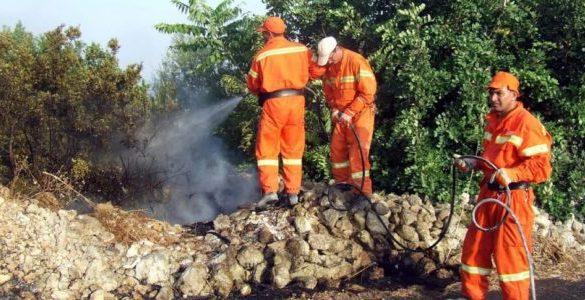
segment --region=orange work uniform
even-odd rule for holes
[[[352,183],[360,187],[363,177],[363,192],[368,195],[372,195],[372,182],[370,178],[370,168],[369,153],[374,129],[375,97],[377,85],[374,74],[367,60],[358,53],[342,48],[342,59],[337,63],[328,66],[323,78],[323,89],[328,106],[332,109],[336,109],[352,117],[352,124],[361,142],[361,150],[351,129],[337,122],[334,127],[331,139],[330,152],[332,167],[332,173],[336,183]],[[363,167],[360,151],[362,151],[364,158]],[[365,170],[365,178],[363,175]]]
[[[256,140],[256,155],[260,185],[263,193],[278,192],[279,155],[282,155],[283,174],[286,193],[295,194],[299,193],[302,174],[302,160],[305,144],[305,131],[304,124],[305,102],[304,95],[295,95],[268,99],[264,102]],[[286,89],[303,89],[309,80],[309,67],[312,56],[311,51],[304,45],[289,41],[281,35],[268,40],[265,45],[254,57],[249,71],[247,75],[247,88],[256,95]]]
[[[528,261],[517,226],[509,215],[497,230],[490,232],[483,232],[472,224],[469,227],[463,245],[461,270],[463,294],[471,299],[485,299],[488,291],[488,276],[492,269],[492,254],[494,259],[504,299],[528,299],[530,282]],[[492,162],[499,168],[511,169],[517,175],[517,181],[540,183],[548,179],[552,170],[550,162],[552,139],[542,124],[518,102],[518,105],[500,120],[495,112],[488,114],[483,145],[484,149],[482,157]],[[490,190],[487,185],[494,171],[480,163],[479,167],[485,172],[480,189],[479,199],[496,198],[509,205],[521,224],[531,252],[532,250],[532,228],[534,221],[532,207],[534,196],[532,188],[511,190],[511,199],[506,199],[505,192]],[[485,228],[495,226],[505,214],[505,210],[494,203],[487,203],[478,208],[476,216],[479,224]]]

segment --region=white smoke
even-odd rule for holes
[[[162,184],[158,188],[163,191],[148,201],[137,204],[157,218],[178,224],[190,224],[196,222],[211,220],[220,213],[231,213],[241,204],[254,201],[259,197],[255,171],[245,173],[239,172],[228,160],[228,153],[222,140],[212,135],[213,129],[227,117],[241,100],[241,96],[209,107],[194,109],[174,117],[163,125],[154,124],[143,130],[140,135],[145,142],[138,159],[141,165],[152,165],[151,169],[161,172],[156,176]]]

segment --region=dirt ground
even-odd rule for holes
[[[440,286],[433,282],[427,282],[413,278],[388,277],[375,281],[369,281],[357,276],[349,282],[342,283],[339,288],[333,288],[319,287],[315,290],[307,290],[293,284],[284,289],[276,291],[268,287],[255,287],[255,291],[252,295],[245,297],[237,297],[237,299],[304,299],[327,300],[372,299],[457,299],[461,297],[460,290],[460,283],[458,279]],[[537,240],[534,245],[536,299],[576,299],[585,299],[585,261],[582,253],[564,249],[556,243],[545,240]],[[490,291],[488,296],[490,300],[502,299],[496,274],[490,276]]]

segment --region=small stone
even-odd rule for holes
[[[389,211],[389,209],[387,205],[383,202],[377,202],[373,205],[375,212],[379,215],[386,215]]]
[[[0,285],[1,285],[7,282],[12,279],[12,275],[10,274],[0,274]]]

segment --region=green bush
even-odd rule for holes
[[[580,1],[564,0],[546,0],[497,1],[487,0],[423,1],[354,1],[310,0],[290,1],[266,0],[269,15],[280,15],[286,20],[289,37],[314,47],[317,41],[327,35],[334,35],[343,46],[360,52],[370,59],[378,80],[376,128],[372,150],[372,175],[376,189],[397,193],[416,192],[444,202],[448,198],[452,154],[479,154],[485,115],[488,111],[485,87],[491,76],[498,70],[510,70],[521,79],[522,99],[526,107],[540,118],[552,134],[554,140],[553,179],[537,188],[538,203],[554,216],[563,219],[574,213],[583,218],[584,179],[585,119],[585,43],[585,8]],[[195,71],[193,76],[210,77],[209,86],[219,88],[221,74],[244,75],[247,71],[249,59],[260,46],[259,35],[254,36],[254,28],[260,24],[261,18],[242,14],[232,7],[234,1],[224,0],[215,9],[204,5],[205,1],[189,1],[197,10],[185,10],[194,23],[159,27],[166,32],[183,34],[180,46],[212,71],[212,75]],[[327,121],[318,110],[323,108],[308,101],[307,125],[307,146],[304,166],[306,175],[314,179],[329,177],[327,165],[327,137],[318,121]],[[247,161],[252,161],[254,127],[249,122],[258,116],[245,104],[256,105],[251,101],[241,104],[226,125],[246,130],[224,129],[229,135],[229,145],[247,155]],[[461,180],[457,190],[470,189],[469,180]],[[226,34],[216,36],[217,31]]]

